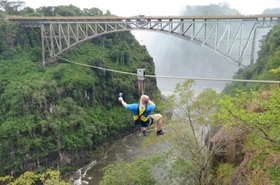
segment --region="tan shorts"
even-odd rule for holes
[[[150,126],[152,124],[156,124],[158,121],[159,120],[163,117],[162,116],[161,114],[155,114],[148,116],[153,119],[153,123],[150,123]]]

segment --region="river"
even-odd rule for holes
[[[132,162],[138,156],[149,153],[155,152],[150,148],[147,150],[141,150],[142,142],[145,138],[141,134],[139,131],[134,131],[134,132],[123,137],[115,140],[111,142],[107,142],[104,146],[104,150],[103,154],[96,158],[93,158],[91,162],[83,167],[77,170],[74,176],[69,181],[74,185],[98,185],[100,181],[101,181],[103,177],[103,173],[101,169],[110,164],[115,162],[119,160],[123,160],[127,162]],[[154,134],[154,130],[152,128],[147,134]]]

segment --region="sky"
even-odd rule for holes
[[[143,0],[139,1],[131,0],[76,0],[47,0],[43,1],[35,0],[22,0],[27,3],[24,5],[34,8],[38,8],[42,6],[50,6],[69,5],[71,4],[80,8],[80,9],[97,7],[105,13],[108,9],[113,15],[124,16],[145,15],[150,16],[171,15],[176,15],[183,10],[185,6],[190,5],[192,6],[197,5],[201,5],[218,4],[222,2],[228,2],[231,8],[236,9],[242,14],[246,15],[257,14],[261,14],[265,9],[274,8],[280,8],[280,0],[223,0],[172,0],[168,1],[164,0]]]

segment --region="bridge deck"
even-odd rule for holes
[[[32,16],[10,16],[6,17],[7,20],[16,21],[26,21],[30,20],[43,21],[56,21],[67,20],[74,21],[89,20],[87,21],[96,20],[140,20],[138,19],[145,20],[185,20],[190,19],[188,20],[199,19],[216,19],[214,20],[228,19],[273,19],[277,18],[280,19],[280,14],[272,14],[266,15],[261,14],[257,15],[228,15],[220,16],[222,15],[210,16],[143,16],[145,15],[139,16],[127,16],[123,17],[113,16],[62,16],[48,16],[44,17]]]

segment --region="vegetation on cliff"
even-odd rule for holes
[[[145,68],[147,73],[154,74],[154,64],[145,47],[140,45],[136,40],[133,35],[127,32],[113,34],[100,37],[74,48],[71,52],[64,56],[65,60],[58,60],[57,64],[46,67],[41,66],[41,52],[40,31],[36,28],[22,28],[17,24],[1,19],[0,26],[0,35],[1,39],[0,50],[0,160],[0,175],[12,174],[17,175],[27,170],[42,172],[45,168],[50,168],[60,166],[60,170],[66,169],[69,164],[81,163],[80,158],[88,159],[88,155],[105,140],[120,133],[124,130],[134,128],[131,120],[126,118],[132,116],[127,112],[123,112],[117,100],[119,92],[123,92],[127,102],[137,102],[140,94],[136,77],[73,64],[66,61],[71,61],[87,65],[136,73],[137,68]],[[32,10],[26,7],[20,11],[11,12],[7,11],[16,8],[15,4],[1,1],[1,5],[7,12],[16,15],[25,15],[42,13],[46,15],[100,15],[101,11],[97,9],[81,10],[72,6],[67,7],[63,6],[53,8],[43,7],[38,10]],[[156,86],[156,79],[147,79],[146,84],[146,92],[154,99],[160,98],[160,93]],[[72,12],[75,10],[82,13]]]

